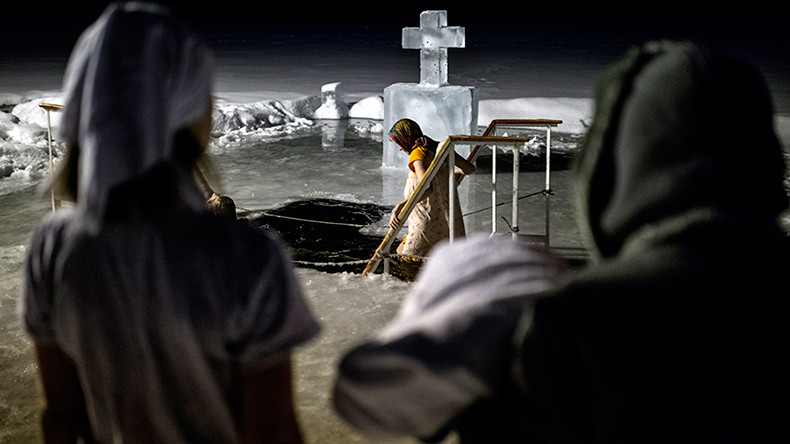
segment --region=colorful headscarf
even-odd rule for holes
[[[389,133],[389,138],[410,153],[420,139],[424,137],[420,126],[413,120],[404,118],[404,119],[399,120],[394,124]],[[425,145],[423,140],[420,145],[421,146]]]

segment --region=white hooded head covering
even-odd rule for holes
[[[110,192],[114,186],[129,181],[160,163],[174,160],[174,137],[177,132],[206,113],[211,105],[211,58],[207,47],[188,25],[164,6],[148,3],[129,2],[111,4],[96,22],[85,31],[74,48],[64,78],[65,99],[61,124],[61,136],[73,147],[78,148],[77,205],[89,216],[102,219]],[[187,206],[205,205],[198,194],[186,196]]]

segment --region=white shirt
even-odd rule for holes
[[[278,241],[241,223],[223,221],[209,214],[186,210],[162,223],[134,220],[104,225],[98,233],[85,227],[85,220],[75,212],[65,211],[46,221],[33,237],[28,255],[23,303],[23,319],[27,331],[38,343],[55,342],[73,359],[79,372],[94,433],[100,442],[116,442],[121,435],[126,442],[232,442],[237,441],[234,406],[240,366],[254,362],[266,365],[277,362],[293,347],[316,335],[319,327],[308,310],[290,264]]]

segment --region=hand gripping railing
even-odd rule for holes
[[[509,137],[475,136],[450,136],[442,143],[424,176],[415,189],[398,215],[398,225],[394,228],[390,228],[381,243],[368,263],[362,274],[366,275],[375,270],[383,257],[383,254],[388,252],[397,234],[403,226],[406,220],[439,170],[441,163],[446,161],[450,163],[448,178],[450,184],[449,203],[451,209],[455,206],[455,193],[451,192],[455,186],[454,163],[454,145],[488,144],[507,145],[522,145],[528,142],[528,139]],[[453,237],[454,212],[450,210],[450,241]],[[470,154],[470,159],[474,158]]]

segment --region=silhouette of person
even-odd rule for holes
[[[245,225],[211,215],[193,175],[196,162],[207,146],[211,124],[211,67],[207,47],[185,22],[163,5],[133,2],[112,4],[80,37],[69,62],[64,79],[65,100],[61,130],[70,152],[62,182],[76,198],[75,205],[46,219],[33,235],[26,260],[22,314],[24,326],[34,342],[43,392],[42,427],[46,441],[151,442],[302,442],[293,407],[290,350],[314,336],[319,328],[304,300],[281,241]]]
[[[651,42],[632,51],[605,73],[597,88],[595,118],[573,167],[573,182],[581,225],[592,259],[580,269],[562,273],[548,288],[539,278],[526,285],[511,276],[552,278],[542,261],[508,260],[513,250],[489,246],[483,258],[476,254],[489,242],[471,238],[435,252],[405,303],[401,313],[377,336],[348,352],[341,362],[334,395],[336,409],[351,425],[372,436],[410,436],[440,438],[453,429],[463,442],[738,442],[785,440],[790,436],[790,389],[787,345],[790,341],[790,274],[790,241],[777,222],[788,205],[783,157],[773,127],[773,110],[768,90],[758,70],[741,60],[686,42]],[[494,301],[515,297],[514,316],[492,316],[491,310],[465,303],[470,286],[478,298]],[[424,288],[420,282],[439,278],[437,288]]]
[[[790,341],[790,299],[790,246],[777,221],[789,203],[783,183],[787,169],[773,126],[773,108],[767,87],[758,69],[740,59],[687,42],[652,42],[634,50],[605,74],[597,90],[594,120],[575,165],[574,183],[580,226],[592,255],[592,263],[534,304],[521,323],[528,326],[517,338],[516,381],[525,410],[533,412],[527,434],[538,440],[616,442],[761,442],[790,439],[787,346]]]

